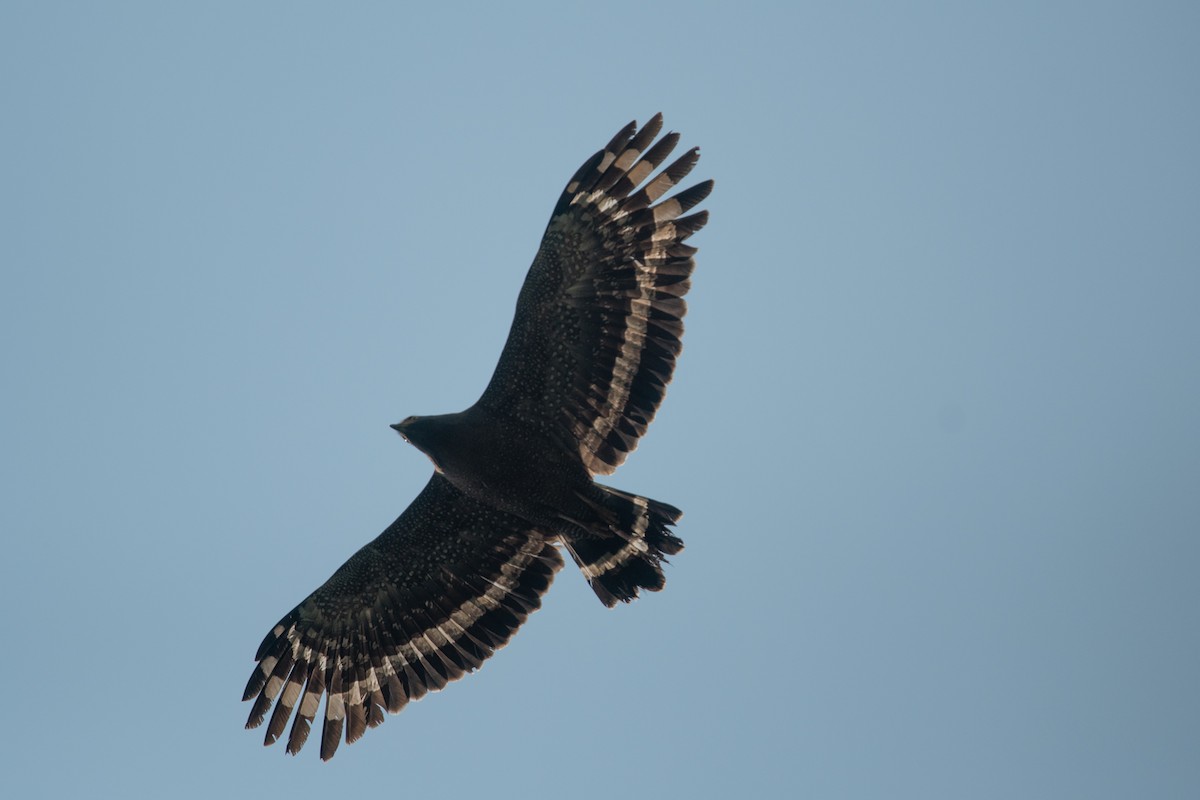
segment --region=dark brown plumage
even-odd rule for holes
[[[268,718],[265,744],[277,742],[294,715],[286,749],[293,754],[303,746],[323,695],[326,699],[320,755],[330,759],[343,735],[350,743],[408,703],[478,668],[536,610],[562,561],[556,545],[564,545],[601,601],[610,606],[664,586],[663,559],[684,546],[669,530],[682,513],[670,505],[597,484],[592,476],[612,473],[635,448],[660,406],[678,355],[695,248],[682,243],[707,222],[707,211],[684,215],[710,193],[711,180],[661,199],[691,171],[699,156],[694,148],[653,176],[677,143],[679,134],[669,133],[652,145],[663,124],[659,114],[640,129],[631,122],[575,173],[556,205],[521,292],[508,340],[489,385],[475,405],[457,414],[408,418],[392,427],[433,461],[436,474],[400,517],[276,625],[260,645],[243,698],[254,702],[246,727],[258,727]]]

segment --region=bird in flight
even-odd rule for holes
[[[243,700],[254,700],[246,728],[266,724],[265,745],[278,741],[294,714],[286,749],[294,755],[304,745],[324,695],[320,758],[332,758],[343,735],[349,744],[407,704],[480,667],[536,609],[563,561],[559,545],[570,555],[599,599],[608,607],[664,587],[664,557],[681,551],[684,543],[670,531],[682,512],[671,505],[596,483],[593,477],[612,473],[636,447],[661,404],[681,349],[682,324],[696,249],[683,242],[707,223],[707,210],[688,214],[714,186],[710,179],[663,199],[696,165],[700,150],[693,148],[658,172],[680,139],[673,131],[657,139],[664,123],[659,113],[640,128],[632,121],[578,169],[559,198],[518,298],[510,333],[490,382],[476,404],[459,413],[409,417],[391,427],[432,461],[435,473],[407,510],[273,627],[260,645]]]

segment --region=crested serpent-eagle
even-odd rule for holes
[[[277,742],[294,713],[286,750],[295,754],[305,742],[322,698],[326,698],[319,756],[333,757],[343,733],[348,744],[407,704],[480,667],[536,609],[563,561],[558,546],[567,551],[606,607],[664,587],[664,557],[681,551],[684,543],[669,531],[682,512],[667,504],[598,484],[592,476],[610,474],[626,459],[657,413],[681,348],[682,322],[696,248],[683,243],[707,222],[707,211],[688,214],[713,188],[710,179],[663,199],[698,163],[696,147],[656,173],[680,139],[674,131],[661,137],[661,113],[640,128],[631,122],[576,172],[558,200],[519,296],[509,336],[489,385],[475,404],[461,413],[409,418],[391,427],[430,458],[435,473],[406,511],[272,628],[260,645],[243,700],[254,700],[247,728],[267,723],[265,744]]]

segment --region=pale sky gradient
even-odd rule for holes
[[[0,311],[3,655],[0,784],[6,797],[950,798],[1194,798],[1200,795],[1200,13],[1197,3],[1008,3],[628,3],[489,5],[6,2],[0,5]],[[458,411],[478,397],[501,349],[519,287],[558,192],[577,166],[625,123],[658,112],[704,154],[695,176],[715,178],[678,375],[645,444],[609,482],[685,509],[665,592],[606,611],[574,569],[563,570],[538,613],[482,671],[415,705],[321,765],[313,742],[294,760],[245,730],[241,692],[267,628],[400,513],[428,478],[429,462],[386,427],[410,414]]]

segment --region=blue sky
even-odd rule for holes
[[[1192,3],[569,4],[406,9],[397,4],[8,3],[0,9],[0,151],[3,564],[5,723],[0,731],[0,780],[22,796],[328,796],[335,792],[422,797],[1193,797],[1200,793],[1200,581],[1200,224],[1200,13]],[[681,506],[686,550],[671,563],[666,591],[609,612],[572,569],[561,572],[542,609],[482,671],[411,707],[322,765],[311,745],[294,760],[245,730],[240,694],[265,630],[401,511],[427,480],[429,462],[386,427],[410,414],[456,411],[472,403],[492,372],[523,276],[559,190],[578,165],[626,122],[658,112],[703,154],[696,178],[714,177],[678,376],[647,439],[610,483]]]

